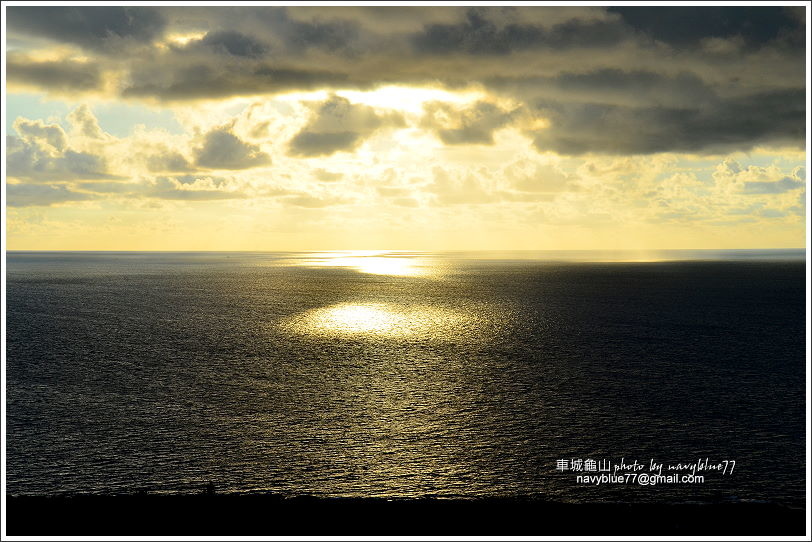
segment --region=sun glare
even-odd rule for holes
[[[409,323],[405,316],[394,311],[384,305],[363,305],[344,304],[317,310],[308,317],[310,327],[315,330],[340,332],[346,334],[369,334],[398,335],[407,333],[409,329]]]
[[[182,33],[174,34],[167,36],[167,42],[172,44],[177,45],[183,46],[194,40],[199,40],[206,36],[206,32],[194,32],[190,33]]]
[[[302,265],[306,266],[347,268],[368,274],[398,276],[426,276],[431,274],[435,271],[424,258],[419,258],[386,252],[374,251],[348,251],[346,252],[333,252],[315,253],[313,257],[302,261]]]
[[[456,104],[462,104],[471,103],[484,98],[486,96],[482,91],[470,90],[455,92],[434,88],[429,88],[391,85],[393,86],[383,86],[371,91],[364,91],[344,90],[336,93],[355,103],[359,103],[378,108],[393,109],[417,114],[422,113],[424,104],[433,101],[438,101]]]
[[[296,316],[284,323],[282,327],[302,334],[347,337],[387,337],[391,338],[417,336],[439,339],[452,337],[464,330],[471,318],[458,311],[435,306],[404,306],[387,303],[342,303],[315,309]]]

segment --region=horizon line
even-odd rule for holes
[[[155,253],[198,253],[202,252],[217,253],[298,253],[305,252],[310,253],[339,252],[386,252],[390,253],[411,252],[437,253],[442,252],[553,252],[634,252],[638,253],[653,252],[718,252],[795,251],[808,251],[807,247],[771,247],[769,248],[657,248],[637,249],[633,248],[611,249],[490,249],[422,249],[366,248],[344,249],[331,248],[319,249],[241,249],[237,250],[223,249],[6,249],[5,253],[20,252],[105,252],[118,253],[122,252]]]

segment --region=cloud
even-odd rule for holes
[[[732,158],[727,158],[715,166],[712,174],[708,175],[707,162],[699,161],[699,168],[686,168],[684,161],[676,167],[669,167],[651,181],[640,183],[626,182],[605,193],[620,204],[624,201],[635,201],[639,213],[655,223],[663,220],[683,222],[697,222],[702,221],[718,225],[739,223],[743,220],[754,220],[786,218],[791,221],[799,212],[797,194],[803,194],[803,181],[799,180],[797,168],[788,173],[775,164],[765,167],[751,165],[745,167]],[[679,173],[671,173],[676,168]]]
[[[648,70],[624,70],[616,68],[604,68],[585,72],[564,72],[554,77],[537,79],[531,83],[535,88],[534,97],[550,99],[566,102],[588,102],[605,104],[685,107],[709,104],[718,98],[715,92],[696,74],[686,71],[671,75],[667,75]]]
[[[524,179],[503,178],[494,171],[485,168],[469,169],[450,169],[435,166],[432,171],[432,181],[421,186],[421,190],[433,195],[433,200],[440,205],[481,205],[501,202],[516,203],[532,203],[550,201],[556,197],[556,193],[569,189],[569,178],[565,179],[561,186],[555,186],[556,179],[551,179],[547,186],[536,185]],[[548,166],[538,165],[542,171]],[[563,175],[560,171],[556,175]],[[383,193],[387,192],[385,187]]]
[[[325,21],[299,22],[290,20],[284,24],[285,41],[289,52],[299,53],[311,49],[315,49],[346,54],[354,53],[351,47],[359,36],[358,25],[355,21],[342,20],[334,21]]]
[[[188,51],[207,50],[219,54],[237,57],[260,58],[270,51],[269,46],[265,43],[251,36],[243,34],[237,31],[224,30],[220,31],[209,32],[201,39],[192,41],[183,49]]]
[[[77,183],[77,187],[86,192],[90,192],[99,195],[111,195],[130,198],[146,198],[185,201],[204,201],[242,199],[249,197],[244,190],[244,184],[224,177],[216,177],[196,175],[181,175],[179,176],[162,176],[146,179],[142,178],[135,182],[87,182]]]
[[[244,194],[212,190],[175,190],[169,189],[167,190],[158,190],[147,195],[155,198],[171,200],[196,201],[207,201],[233,199],[242,199],[248,197]]]
[[[788,175],[775,165],[766,167],[754,166],[742,167],[736,160],[728,159],[717,165],[713,177],[715,184],[728,199],[738,194],[743,194],[749,203],[754,196],[773,196],[805,188],[803,167],[796,167]]]
[[[628,38],[624,26],[614,21],[589,20],[584,22],[576,18],[546,28],[541,25],[516,22],[501,26],[492,20],[492,14],[499,14],[499,10],[472,8],[467,10],[465,22],[453,24],[430,24],[411,38],[414,49],[420,53],[443,54],[506,55],[516,51],[532,49],[556,49],[602,47],[616,45]]]
[[[406,6],[399,6],[388,5],[384,6],[321,6],[317,11],[307,7],[298,7],[290,6],[285,11],[285,19],[306,23],[344,22],[344,24],[351,23],[355,25],[356,34],[360,33],[361,28],[383,33],[395,34],[400,33],[411,33],[419,31],[429,24],[443,23],[448,24],[461,21],[464,16],[465,8],[445,6],[435,6],[430,9],[416,9]]]
[[[104,54],[114,53],[129,45],[140,43],[145,44],[151,42],[162,34],[166,23],[160,11],[151,7],[96,6],[88,7],[43,6],[10,6],[6,11],[8,28],[63,43],[69,43]]]
[[[403,207],[407,207],[412,208],[419,207],[419,203],[416,199],[409,197],[404,197],[400,198],[395,198],[390,201],[397,206]]]
[[[444,168],[436,167],[433,172],[433,180],[423,190],[434,194],[438,202],[443,205],[466,204],[482,204],[495,201],[499,198],[491,191],[486,190],[481,179],[469,173],[458,176],[450,175]]]
[[[67,116],[67,120],[74,126],[80,135],[93,139],[105,140],[109,137],[101,128],[96,118],[91,111],[88,106],[83,104],[79,106],[75,109]]]
[[[95,199],[93,195],[74,192],[62,185],[15,184],[8,184],[6,188],[7,204],[12,207],[45,206],[49,206],[54,204],[72,201],[81,201]]]
[[[654,40],[660,41],[675,47],[683,47],[698,46],[703,39],[741,37],[749,47],[757,48],[787,35],[801,30],[803,25],[788,8],[777,6],[704,6],[691,8],[670,6],[623,6],[607,8],[609,12],[618,13],[626,24]]]
[[[326,196],[320,197],[304,194],[303,194],[286,197],[282,200],[291,205],[308,208],[320,208],[347,203],[351,200],[336,196]]]
[[[274,64],[231,64],[202,60],[190,63],[181,59],[172,59],[158,63],[161,69],[156,69],[155,63],[135,63],[132,69],[131,83],[124,87],[120,95],[126,98],[156,98],[169,101],[219,98],[233,96],[268,94],[292,90],[307,90],[330,86],[356,86],[348,78],[347,74],[315,68],[299,68]]]
[[[101,153],[104,147],[100,146],[113,138],[102,131],[91,111],[83,105],[73,110],[67,117],[74,128],[69,137],[59,124],[46,124],[40,120],[30,120],[19,116],[12,125],[19,136],[8,136],[6,157],[8,177],[37,182],[46,182],[80,180],[120,179],[120,177],[109,172],[106,159]],[[77,150],[76,141],[83,138],[89,139],[94,143],[88,147],[78,147],[85,150]]]
[[[268,165],[271,161],[270,156],[262,151],[258,145],[245,142],[229,131],[228,125],[210,131],[204,136],[203,145],[195,150],[196,164],[201,167],[212,169],[227,169],[238,170]]]
[[[242,199],[248,197],[245,193],[232,187],[221,178],[203,177],[158,177],[145,187],[144,193],[147,197],[170,200],[201,201],[236,199]]]
[[[719,152],[749,149],[758,144],[767,142],[800,145],[804,140],[805,92],[801,90],[781,90],[716,101],[711,106],[683,107],[657,106],[638,107],[600,104],[602,103],[546,104],[540,113],[550,119],[550,127],[534,133],[534,145],[541,151],[553,151],[560,154],[577,155],[591,152],[609,154],[646,154],[664,152]]]
[[[372,107],[351,103],[348,99],[334,95],[326,101],[314,107],[311,121],[290,141],[290,154],[296,156],[314,156],[329,155],[339,151],[351,151],[357,148],[364,140],[380,129],[386,127],[404,127],[406,122],[399,113],[379,113]]]
[[[24,141],[34,144],[42,148],[46,148],[50,147],[51,152],[63,152],[67,146],[67,139],[64,130],[57,124],[46,125],[40,120],[31,120],[20,117],[16,119],[13,125],[14,130],[19,134]]]
[[[136,126],[133,134],[120,139],[113,138],[109,144],[104,145],[112,156],[119,158],[117,166],[121,168],[126,168],[130,175],[134,173],[191,173],[197,169],[192,162],[194,153],[194,143],[201,144],[202,139],[197,132],[190,133],[172,134],[162,129],[149,130],[144,126]],[[198,134],[196,138],[194,133]]]
[[[742,192],[745,194],[780,194],[792,190],[799,189],[804,187],[804,181],[789,177],[785,177],[777,181],[771,181],[763,182],[764,181],[744,182]]]
[[[135,182],[80,182],[75,186],[85,192],[90,192],[98,194],[103,194],[134,195],[142,192],[143,184]]]
[[[404,187],[392,186],[376,186],[375,188],[378,193],[385,197],[392,197],[405,195],[410,192],[409,188]]]
[[[262,36],[262,42],[267,44],[272,50],[295,56],[307,54],[312,51],[324,51],[343,54],[358,40],[360,26],[358,21],[351,17],[337,17],[328,13],[330,8],[315,10],[299,10],[294,17],[290,8],[268,6],[262,7],[244,6],[236,9],[230,7],[198,8],[165,8],[170,17],[197,18],[208,21],[205,26],[215,32],[230,31],[237,31],[244,35],[253,36]]]
[[[339,151],[352,151],[361,143],[361,133],[347,131],[337,132],[324,132],[324,133],[308,131],[303,131],[295,136],[291,142],[291,154],[301,156],[314,156],[329,155]]]
[[[91,61],[83,62],[66,59],[58,61],[35,61],[10,51],[7,56],[6,70],[8,83],[44,89],[50,92],[67,93],[98,90],[102,85],[102,79],[101,70],[97,64]]]
[[[194,169],[185,156],[176,151],[164,147],[158,152],[150,154],[145,157],[146,168],[151,172],[188,172]]]
[[[504,103],[520,106],[522,118],[545,119],[546,129],[523,127],[538,149],[566,154],[645,154],[671,152],[714,153],[749,149],[755,146],[803,146],[805,133],[805,48],[803,11],[774,7],[723,6],[591,7],[430,7],[424,6],[282,7],[256,6],[222,7],[176,6],[89,8],[11,6],[8,27],[21,52],[9,52],[8,78],[10,85],[26,85],[47,92],[107,94],[114,98],[155,102],[181,102],[315,90],[370,90],[385,85],[428,85],[452,90],[473,87],[487,96],[486,103],[500,104],[497,111],[478,111],[483,117],[450,119],[448,125],[435,124],[432,130],[447,145],[491,143],[493,131],[521,118],[505,119]],[[293,156],[324,156],[358,147],[375,129],[336,124],[328,128],[308,126],[289,142]],[[70,52],[77,45],[85,49],[81,63]],[[34,51],[44,39],[52,40],[54,48]],[[329,117],[330,113],[317,110],[313,115]]]
[[[342,179],[343,173],[331,172],[322,168],[317,168],[313,170],[313,174],[319,181],[326,182],[334,182]]]
[[[15,123],[15,128],[22,137],[7,136],[6,156],[8,177],[37,182],[104,179],[116,179],[120,177],[107,172],[105,160],[101,156],[84,152],[78,152],[68,148],[64,133],[59,125],[46,125],[40,122],[19,118]]]
[[[568,173],[553,165],[534,162],[527,160],[520,160],[505,168],[504,174],[512,189],[522,192],[539,193],[568,191],[575,189],[576,176]]]
[[[494,104],[486,101],[481,101],[466,109],[456,109],[449,104],[438,102],[429,103],[424,106],[425,114],[421,124],[429,129],[433,129],[436,135],[445,143],[450,145],[473,144],[493,144],[493,132],[506,125],[515,117],[516,111],[506,111]]]

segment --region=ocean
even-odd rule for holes
[[[663,503],[757,501],[803,506],[805,485],[805,251],[682,251],[647,253],[430,253],[390,252],[263,253],[7,252],[6,467],[8,495],[169,494],[201,492],[393,498],[460,498],[534,496],[561,503],[628,502]],[[704,480],[643,484],[625,474],[654,474],[651,463],[684,467]],[[599,484],[577,478],[604,474],[624,477]],[[708,467],[723,463],[733,469],[723,473]]]

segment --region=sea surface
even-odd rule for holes
[[[532,496],[558,502],[706,502],[750,500],[802,505],[805,485],[805,251],[683,251],[648,253],[418,253],[396,252],[257,253],[7,252],[6,467],[8,495],[27,495],[201,492],[210,482],[218,493],[270,492],[288,495],[407,497],[487,497]],[[663,464],[691,463],[708,458],[710,464],[735,460],[733,473],[704,472],[705,483],[642,485],[636,483],[582,484],[571,467],[587,460],[644,464],[648,474],[651,459]]]

